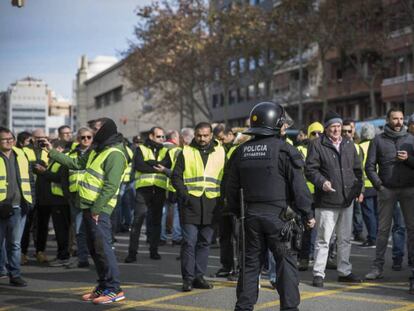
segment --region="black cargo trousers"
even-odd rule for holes
[[[299,282],[299,273],[297,269],[297,262],[296,255],[291,252],[286,242],[282,242],[280,234],[282,228],[285,223],[280,217],[282,209],[277,208],[271,213],[249,208],[246,212],[245,223],[245,239],[246,243],[245,264],[245,272],[241,269],[237,287],[237,302],[235,308],[236,311],[249,311],[253,309],[258,297],[259,276],[264,263],[268,248],[272,252],[276,262],[277,282],[277,289],[280,299],[280,310],[297,310],[300,303]],[[244,287],[242,280],[244,275]]]

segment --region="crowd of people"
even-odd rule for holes
[[[358,136],[354,120],[345,120],[334,112],[328,112],[322,122],[315,122],[299,132],[294,142],[285,133],[289,125],[282,110],[276,111],[271,104],[252,109],[249,128],[230,128],[222,124],[199,123],[193,128],[166,131],[160,126],[152,127],[144,140],[138,135],[130,142],[119,133],[115,122],[109,118],[92,119],[73,136],[71,128],[63,124],[58,130],[58,138],[50,139],[42,129],[16,134],[0,126],[0,278],[8,278],[12,286],[28,286],[21,274],[21,267],[30,261],[29,246],[33,240],[35,261],[51,267],[88,268],[92,259],[99,279],[95,289],[82,296],[82,300],[104,305],[125,299],[113,245],[119,232],[129,232],[129,246],[125,264],[139,261],[139,243],[144,224],[150,259],[160,261],[159,247],[168,243],[168,232],[172,233],[171,245],[180,245],[180,254],[183,291],[214,288],[206,276],[210,245],[218,240],[221,266],[215,276],[238,280],[236,310],[252,310],[257,298],[259,273],[266,267],[272,287],[278,290],[281,300],[281,309],[295,310],[298,306],[297,271],[313,270],[313,287],[323,287],[326,269],[337,269],[338,282],[353,283],[384,278],[385,253],[392,227],[392,270],[402,270],[406,249],[411,272],[409,292],[414,295],[414,210],[409,206],[414,197],[414,115],[405,126],[401,109],[393,108],[387,112],[385,128],[381,132],[369,123],[364,123]],[[294,249],[291,238],[285,246],[281,228],[291,220],[282,218],[276,228],[256,215],[279,214],[287,209],[293,211],[293,220],[300,230],[301,247]],[[352,239],[362,248],[375,248],[374,261],[364,277],[353,274],[350,259]],[[50,261],[46,254],[50,217],[55,231],[57,249],[55,258]],[[267,126],[270,111],[279,117],[274,125]],[[247,216],[241,215],[241,207],[245,202]],[[239,226],[245,219],[247,226],[242,233]],[[239,188],[244,190],[244,201],[240,201]]]

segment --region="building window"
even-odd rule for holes
[[[236,103],[237,99],[237,90],[230,90],[229,93],[229,105],[232,105]]]
[[[246,69],[246,62],[245,58],[240,58],[239,61],[239,69],[240,73],[243,73]]]
[[[250,100],[251,100],[255,98],[255,86],[252,84],[247,87],[247,92],[246,96],[247,98],[245,99]]]
[[[265,82],[259,82],[257,86],[257,96],[261,98],[262,98],[266,96],[266,86]]]
[[[95,105],[98,109],[104,106],[108,106],[112,104],[112,103],[116,103],[122,100],[122,93],[123,87],[121,86],[116,88],[102,94],[95,97]]]
[[[244,102],[245,100],[245,94],[244,90],[239,88],[237,91],[237,102],[240,103]]]
[[[222,92],[220,95],[220,106],[223,107],[224,105],[224,96]]]
[[[217,94],[213,94],[212,99],[212,107],[215,108],[219,105],[219,95]]]
[[[95,106],[98,110],[99,109],[102,107],[102,98],[103,100],[102,96],[97,96],[99,97],[95,97]]]
[[[113,90],[113,98],[115,103],[121,101],[122,99],[122,88],[123,90],[122,86],[119,87]]]
[[[230,72],[231,76],[236,76],[237,74],[237,61],[234,60],[230,62]]]
[[[256,61],[252,56],[249,60],[249,70],[251,70],[251,71],[256,69]]]

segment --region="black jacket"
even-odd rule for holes
[[[303,174],[303,170],[304,164],[302,158],[297,149],[282,140],[272,136],[273,137],[256,137],[243,144],[236,150],[232,156],[226,184],[226,195],[228,207],[231,212],[238,216],[240,212],[240,189],[244,188],[244,199],[248,206],[247,211],[255,209],[262,214],[270,214],[275,212],[279,213],[281,209],[285,209],[289,206],[293,208],[296,212],[306,219],[314,218],[311,210],[312,198],[305,181]],[[257,144],[269,146],[263,154],[258,156],[254,155],[248,165],[252,168],[250,173],[246,173],[246,166],[241,163],[246,160],[245,146],[257,145]],[[248,188],[255,188],[256,185],[264,189],[262,197]],[[265,198],[270,193],[274,193],[271,196],[280,198],[271,200]],[[267,174],[262,174],[258,172],[263,169],[267,170]],[[277,149],[277,154],[267,151]],[[243,173],[248,175],[248,178],[243,178],[242,169]],[[273,174],[278,176],[274,183]],[[249,192],[253,198],[249,200]],[[277,185],[278,181],[282,184]]]
[[[389,188],[398,188],[414,186],[414,136],[408,133],[401,137],[395,138],[391,137],[385,133],[383,133],[376,136],[371,142],[368,150],[368,154],[365,168],[367,176],[377,190],[382,186]],[[408,159],[405,161],[401,161],[397,160],[397,150],[404,150],[408,152]]]
[[[308,148],[305,171],[306,178],[315,185],[315,208],[337,208],[349,206],[356,197],[361,193],[363,186],[363,178],[361,160],[357,153],[354,142],[343,137],[340,146],[340,152],[337,151],[330,139],[327,136],[323,135],[317,139],[310,141]],[[330,181],[335,192],[325,192],[322,188],[325,181]]]
[[[172,184],[176,190],[177,194],[180,211],[180,219],[183,224],[200,224],[207,225],[212,224],[217,209],[221,203],[221,198],[208,199],[204,194],[200,197],[196,197],[189,194],[183,180],[183,173],[185,169],[185,163],[183,153],[180,153],[177,158],[176,164],[171,177]],[[201,157],[205,166],[208,160],[209,154],[213,152],[218,143],[214,140],[208,149],[202,149],[193,142],[190,146],[197,148],[200,152]]]

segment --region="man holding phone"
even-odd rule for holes
[[[411,205],[414,199],[414,136],[409,134],[403,124],[404,116],[400,108],[391,108],[387,113],[387,123],[384,128],[384,132],[376,136],[370,144],[368,151],[368,156],[365,167],[367,176],[378,192],[378,231],[376,243],[376,257],[372,265],[372,269],[366,276],[367,280],[379,279],[383,277],[383,267],[385,262],[384,258],[387,247],[389,234],[392,222],[392,217],[395,204],[399,202],[401,207],[406,225],[408,236],[408,253],[409,259],[412,263],[414,259],[414,210]],[[412,275],[410,278],[410,294],[414,294],[414,268],[412,268]]]
[[[362,189],[362,170],[360,158],[352,140],[341,136],[342,124],[342,118],[334,112],[328,112],[324,121],[324,134],[309,143],[305,172],[306,177],[315,187],[315,212],[317,227],[317,235],[315,245],[313,276],[313,287],[323,287],[323,281],[328,257],[330,240],[335,228],[337,232],[337,261],[338,281],[352,283],[361,282],[352,272],[352,266],[349,260],[351,251],[351,245],[353,206],[354,200],[360,196]]]

